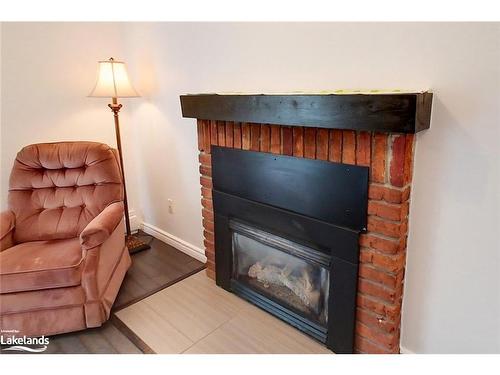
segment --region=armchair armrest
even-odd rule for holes
[[[13,246],[14,244],[13,237],[13,233],[15,226],[15,216],[12,211],[8,210],[9,211],[4,211],[0,213],[0,251],[2,251]]]
[[[121,202],[115,202],[109,205],[87,225],[80,235],[80,243],[83,250],[88,250],[98,246],[105,242],[118,225],[122,219],[124,214],[124,204]]]

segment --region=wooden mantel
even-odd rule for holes
[[[362,93],[280,94],[189,94],[180,96],[183,117],[199,119],[297,126],[370,131],[408,133],[415,133],[430,128],[432,98],[433,94],[429,92],[366,92]]]

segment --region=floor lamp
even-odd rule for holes
[[[102,97],[111,98],[112,103],[107,105],[113,113],[115,126],[116,140],[119,153],[124,191],[124,201],[126,232],[127,230],[126,243],[130,253],[151,248],[148,244],[143,241],[136,235],[131,233],[128,205],[126,187],[119,123],[119,112],[123,105],[118,103],[118,98],[122,98],[139,97],[139,95],[133,87],[130,82],[126,68],[125,63],[111,58],[108,60],[98,62],[99,66],[97,81],[94,87],[88,97]]]

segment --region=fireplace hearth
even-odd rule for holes
[[[215,237],[216,282],[220,286],[242,297],[315,338],[337,353],[353,353],[356,292],[358,275],[359,235],[366,227],[368,167],[350,166],[320,161],[212,146],[212,154]]]
[[[430,127],[432,92],[345,92],[325,94],[253,95],[201,94],[180,96],[183,116],[197,119],[202,211],[207,272],[220,286],[237,294],[295,326],[337,352],[374,353],[399,353],[399,342],[413,164],[414,134]],[[359,166],[366,176],[365,184],[359,183]]]

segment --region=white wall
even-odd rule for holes
[[[499,196],[500,152],[499,115],[500,83],[499,26],[495,24],[217,24],[164,24],[104,25],[124,46],[123,54],[130,63],[132,77],[144,97],[131,104],[127,142],[136,148],[128,158],[137,162],[136,190],[145,222],[198,247],[202,246],[195,120],[180,118],[179,94],[189,92],[242,91],[257,92],[334,89],[339,88],[374,88],[431,89],[436,92],[431,129],[418,136],[410,225],[406,287],[404,302],[402,345],[406,350],[420,353],[455,352],[500,352],[500,268],[498,235],[500,200]],[[2,72],[19,76],[19,67],[23,67],[21,56],[44,65],[42,78],[32,75],[21,77],[24,87],[37,94],[37,112],[28,115],[20,112],[24,95],[11,77],[2,86],[2,105],[9,121],[4,125],[7,141],[2,140],[2,175],[4,167],[4,144],[11,142],[26,143],[31,134],[16,128],[17,124],[44,124],[44,129],[57,136],[52,127],[63,129],[71,118],[83,128],[88,119],[99,118],[103,125],[83,132],[80,136],[97,137],[108,124],[107,114],[89,98],[68,99],[65,95],[85,95],[93,78],[93,61],[109,54],[115,40],[91,27],[59,25],[47,26],[6,25],[3,40],[10,52],[4,58]],[[60,46],[59,53],[46,54],[54,48],[46,42],[60,39],[58,28],[66,35],[78,29],[79,52],[73,43]],[[64,68],[74,71],[80,65],[82,77],[59,83],[53,79]],[[38,38],[32,49],[17,47],[22,40],[50,29],[50,38]],[[66,53],[80,55],[80,61],[69,57],[62,66],[57,58]],[[168,214],[167,198],[174,200],[174,214]],[[58,102],[68,100],[74,105],[59,110]],[[54,121],[56,109],[64,112]],[[57,94],[64,88],[69,93]],[[42,94],[48,89],[52,96]]]
[[[105,99],[87,97],[95,82],[97,70],[97,61],[113,57],[124,58],[124,43],[121,25],[109,23],[76,24],[64,23],[3,23],[2,29],[1,102],[1,208],[6,207],[8,179],[15,155],[23,146],[33,143],[72,140],[86,140],[104,142],[116,148],[113,117]],[[134,212],[137,205],[134,160],[129,119],[130,107],[130,99],[124,102],[121,118],[125,152],[124,159],[126,176],[129,183],[130,207]]]

